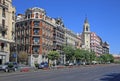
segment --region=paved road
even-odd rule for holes
[[[116,65],[112,64],[113,65],[102,65],[86,67],[69,68],[64,69],[52,70],[48,70],[44,71],[40,70],[37,72],[20,73],[7,73],[5,74],[4,72],[4,75],[0,74],[0,81],[120,81],[120,65]]]

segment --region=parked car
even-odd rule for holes
[[[75,64],[71,63],[66,63],[65,66],[73,66]]]
[[[69,66],[73,66],[74,64],[73,63],[69,63]]]
[[[43,62],[39,64],[38,69],[48,68],[48,63],[47,62]]]
[[[7,72],[11,71],[9,70],[16,71],[18,67],[18,64],[15,62],[6,62],[5,64],[1,65],[0,66],[0,70]]]
[[[92,64],[97,64],[97,61],[92,61]]]

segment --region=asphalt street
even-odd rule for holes
[[[11,73],[0,73],[0,81],[120,81],[120,65],[116,64],[109,64],[107,65],[100,65],[80,67],[68,68],[61,69],[49,70],[40,70],[33,72],[23,72],[19,73],[21,72]]]

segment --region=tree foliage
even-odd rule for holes
[[[59,52],[55,51],[50,51],[47,56],[48,58],[49,59],[53,61],[58,59],[60,56]]]
[[[77,49],[73,48],[70,46],[64,46],[63,49],[64,53],[66,56],[66,61],[71,61],[75,60],[79,62],[81,61],[82,62],[88,63],[92,64],[93,61],[96,61],[100,63],[114,62],[114,59],[112,55],[110,54],[104,54],[100,56],[96,56],[95,52],[94,51],[90,51],[81,49]]]
[[[22,51],[20,51],[18,55],[19,61],[22,62],[27,62],[28,56],[28,54],[26,52]]]
[[[89,54],[90,58],[89,60],[91,64],[93,60],[94,62],[96,57],[96,56],[94,51],[91,51]]]
[[[82,60],[83,56],[81,50],[80,49],[76,49],[75,51],[75,55],[74,55],[77,61],[78,59],[78,61],[81,60]]]
[[[114,62],[114,59],[112,55],[110,54],[104,54],[100,56],[102,62],[105,63],[110,62]]]
[[[74,58],[74,52],[75,52],[73,48],[70,46],[65,46],[64,45],[63,50],[66,56],[66,60],[68,61],[72,61]]]

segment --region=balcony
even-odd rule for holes
[[[35,54],[39,54],[39,50],[33,50],[32,53]]]
[[[39,35],[39,33],[34,33],[34,35]]]
[[[8,26],[3,26],[5,25],[0,24],[0,31],[7,31],[8,30]]]
[[[39,44],[39,42],[34,42],[34,44]]]
[[[10,41],[6,35],[4,36],[0,36],[0,41],[9,42],[10,42]]]
[[[7,50],[6,47],[3,47],[3,49],[0,45],[0,52],[8,52],[8,48]]]
[[[0,51],[3,52],[5,51],[4,48],[0,48]]]
[[[34,28],[40,29],[38,28],[40,28],[39,25],[34,25],[33,29]]]
[[[40,28],[40,24],[39,23],[41,22],[37,21],[34,21],[34,28]]]
[[[32,28],[40,28],[39,23],[34,23],[34,27]]]
[[[38,45],[39,47],[40,44],[38,40],[37,42],[35,41],[34,40],[33,45]]]
[[[0,6],[4,8],[8,9],[8,4],[4,2],[2,3],[0,3]]]
[[[38,33],[34,33],[33,36],[36,37],[40,37],[40,34]]]

